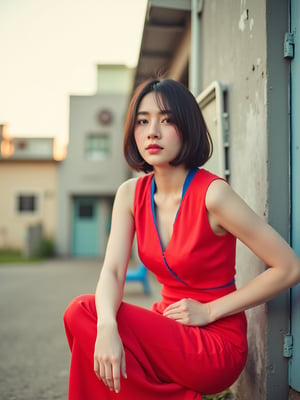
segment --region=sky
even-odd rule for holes
[[[96,64],[114,63],[135,66],[137,62],[145,16],[147,0],[0,0],[0,123],[7,123],[7,133],[12,136],[45,137],[55,137],[63,143],[68,140],[69,95],[93,95],[96,90]]]

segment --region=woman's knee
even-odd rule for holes
[[[87,312],[91,312],[91,313],[95,312],[95,300],[94,295],[79,295],[72,300],[67,307],[64,313],[64,318],[63,316],[65,326],[71,329],[73,324],[81,320],[83,316]]]

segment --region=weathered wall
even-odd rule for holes
[[[211,0],[205,1],[201,19],[201,62],[203,70],[199,71],[204,90],[213,80],[218,80],[228,88],[226,106],[229,116],[229,133],[230,147],[229,154],[230,182],[232,186],[256,212],[264,218],[287,239],[289,235],[289,175],[288,64],[283,55],[283,42],[284,34],[288,29],[288,4],[279,0],[231,0],[225,1]],[[282,350],[283,335],[288,331],[288,316],[289,310],[288,293],[284,293],[267,304],[247,311],[248,323],[249,355],[246,367],[235,386],[237,397],[243,400],[251,398],[258,400],[278,398],[283,400],[288,398],[288,361],[283,357]],[[238,286],[243,284],[264,270],[265,266],[240,243],[237,254],[237,282]]]
[[[97,94],[93,96],[72,96],[70,100],[70,140],[66,159],[60,164],[59,173],[59,192],[57,248],[58,255],[70,255],[72,228],[73,196],[95,196],[104,198],[113,196],[118,187],[128,176],[128,169],[122,155],[122,149],[124,126],[124,119],[128,98],[127,94],[108,94]],[[86,140],[89,133],[101,133],[108,134],[110,138],[110,151],[108,157],[102,160],[89,160],[86,155]],[[105,125],[100,125],[97,116],[102,109],[110,110],[113,116],[111,124]],[[98,205],[104,213],[106,209],[105,201]],[[104,216],[104,221],[108,218]]]
[[[201,56],[203,89],[209,85],[212,81],[217,80],[228,87],[228,92],[226,105],[229,116],[229,133],[230,147],[229,154],[230,182],[232,186],[258,214],[265,218],[268,212],[267,190],[267,134],[266,85],[267,81],[266,70],[266,38],[265,1],[257,0],[230,0],[226,1],[210,0],[205,2],[201,19],[201,31],[202,49]],[[265,399],[266,349],[265,337],[266,325],[265,305],[247,311],[249,326],[249,355],[246,367],[236,387],[240,399]],[[264,269],[264,265],[243,245],[239,243],[237,253],[237,285],[239,286],[250,280]]]
[[[98,94],[94,96],[71,96],[70,103],[70,137],[66,159],[60,164],[60,177],[63,182],[63,187],[68,189],[69,192],[96,194],[110,194],[114,193],[119,184],[124,181],[128,173],[125,167],[125,162],[122,156],[122,149],[124,126],[124,119],[128,98],[127,94]],[[86,145],[87,135],[91,133],[99,133],[108,134],[110,138],[110,151],[107,158],[102,160],[91,160],[87,158],[86,151]],[[111,124],[105,125],[100,125],[97,116],[99,112],[104,109],[111,111],[113,116]]]
[[[28,226],[41,223],[43,227],[43,234],[54,239],[56,232],[57,182],[57,162],[42,162],[25,160],[27,161],[9,161],[1,163],[0,172],[0,185],[1,189],[0,204],[1,213],[0,220],[0,248],[12,248],[24,250],[25,246],[26,234]],[[27,194],[32,192],[37,196],[38,204],[37,212],[32,213],[18,213],[17,208],[17,198],[18,194]]]

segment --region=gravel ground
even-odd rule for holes
[[[94,292],[99,273],[101,263],[97,260],[84,259],[59,260],[55,259],[47,262],[28,264],[0,264],[0,400],[66,400],[68,391],[68,379],[70,354],[64,332],[63,321],[63,313],[70,300],[78,294]],[[160,288],[150,274],[150,283],[152,292],[150,296],[144,295],[142,285],[137,282],[127,282],[125,289],[125,300],[148,308],[159,296]]]

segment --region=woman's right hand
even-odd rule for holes
[[[99,328],[95,344],[94,357],[94,370],[98,378],[113,391],[119,394],[120,388],[120,381],[121,375],[125,378],[127,378],[126,371],[126,365],[124,348],[118,332],[117,325],[102,326]]]

